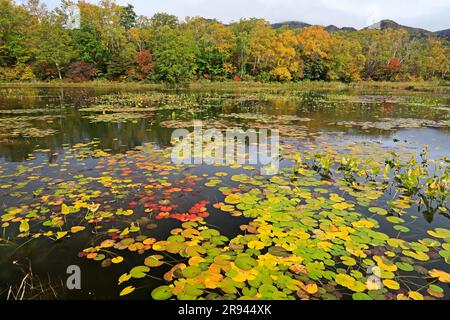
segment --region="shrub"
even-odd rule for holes
[[[147,77],[154,67],[154,64],[150,51],[151,50],[143,49],[136,54],[136,58],[135,58],[137,65],[137,80],[141,80]]]
[[[66,79],[70,81],[77,82],[81,82],[90,80],[97,75],[97,71],[96,70],[92,64],[80,61],[78,61],[70,64],[67,71],[66,75]]]
[[[34,80],[35,76],[30,66],[22,64],[20,64],[13,67],[1,67],[0,65],[0,81],[27,81]]]

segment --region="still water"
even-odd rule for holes
[[[178,213],[188,212],[199,203],[208,209],[207,224],[216,227],[225,237],[232,238],[241,233],[240,226],[252,220],[242,215],[228,215],[212,205],[225,199],[219,187],[236,185],[231,175],[258,176],[258,170],[200,165],[174,169],[163,153],[171,147],[171,133],[176,128],[191,128],[194,119],[203,121],[205,127],[234,127],[279,129],[282,143],[300,151],[313,145],[323,148],[334,147],[339,152],[350,145],[367,145],[366,156],[373,150],[410,154],[416,157],[425,149],[433,160],[450,158],[450,95],[403,92],[323,91],[267,91],[243,92],[236,90],[158,90],[103,88],[18,88],[0,88],[0,217],[17,209],[15,219],[4,219],[0,245],[0,298],[11,297],[10,291],[18,291],[25,275],[31,273],[41,287],[27,290],[26,298],[52,298],[117,299],[120,291],[116,279],[142,261],[145,256],[132,250],[121,253],[125,261],[117,265],[85,259],[81,251],[103,240],[107,229],[121,228],[132,219],[126,215],[113,218],[106,215],[88,224],[96,226],[88,231],[75,232],[70,235],[46,234],[49,229],[65,231],[64,225],[85,227],[87,218],[80,213],[71,218],[55,217],[53,210],[71,199],[94,199],[101,202],[103,212],[113,212],[121,208],[134,210],[133,222],[141,226],[140,236],[163,240],[182,222],[174,217],[157,219],[150,213],[151,203],[175,207]],[[424,213],[414,206],[407,213],[418,216],[406,238],[410,241],[427,236],[425,230],[450,227],[449,215]],[[161,279],[168,268],[152,268],[151,277],[138,280],[138,289],[131,298],[149,299],[151,290],[161,284]],[[79,265],[82,271],[82,290],[65,290],[66,269],[68,265]],[[21,236],[21,219],[27,214],[30,232],[40,237]],[[449,271],[448,263],[433,260],[429,266]],[[380,231],[393,235],[389,225],[380,220]],[[220,183],[204,186],[214,176],[222,177]],[[151,144],[151,151],[147,155],[140,147]],[[143,192],[142,185],[150,185],[151,193]],[[282,159],[282,167],[290,166],[290,161]],[[169,191],[160,189],[154,185],[167,186]]]

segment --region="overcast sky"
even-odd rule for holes
[[[450,28],[450,0],[306,0],[115,0],[120,4],[131,3],[138,14],[150,16],[157,12],[166,12],[178,16],[181,20],[187,16],[201,16],[207,18],[216,18],[225,23],[251,17],[265,18],[271,22],[280,22],[290,20],[296,20],[314,24],[328,25],[333,24],[340,27],[347,26],[361,28],[384,19],[391,19],[401,24],[411,26],[423,28],[431,31],[435,31]],[[59,0],[41,0],[51,8],[59,4]],[[99,1],[89,0],[94,3]]]

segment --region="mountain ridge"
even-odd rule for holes
[[[418,28],[402,25],[392,20],[388,19],[385,19],[359,30],[375,29],[379,30],[394,29],[398,29],[402,28],[407,30],[409,34],[415,37],[423,38],[430,37],[434,37],[445,38],[446,40],[450,40],[450,29],[447,29],[434,32],[426,30],[427,29]],[[292,21],[279,22],[271,24],[272,28],[277,29],[286,26],[291,27],[289,28],[300,29],[314,25],[301,21],[290,20]],[[323,26],[328,32],[333,33],[339,31],[357,31],[358,29],[351,27],[344,27],[340,28],[334,25],[329,25],[327,26]]]

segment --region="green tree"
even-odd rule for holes
[[[247,73],[247,65],[250,59],[251,51],[251,42],[250,34],[256,23],[257,19],[241,19],[239,22],[231,24],[231,28],[234,34],[234,39],[235,39],[233,51],[234,60],[233,62],[239,72],[240,78],[244,77]]]
[[[107,63],[110,58],[110,54],[109,50],[105,47],[103,45],[100,38],[100,35],[94,27],[86,21],[82,21],[81,24],[80,29],[71,30],[71,34],[77,46],[76,45],[78,59],[85,62],[94,64],[97,69],[104,73],[106,72]]]
[[[137,20],[137,15],[134,11],[134,7],[130,4],[126,4],[128,5],[119,9],[119,22],[122,27],[126,30],[128,30],[136,26]]]
[[[27,35],[27,31],[25,27],[28,23],[29,17],[23,7],[18,6],[11,0],[0,0],[0,66],[12,66],[18,63],[24,63],[30,60],[32,54],[26,44]]]
[[[156,31],[157,29],[163,27],[176,28],[178,24],[178,19],[176,16],[165,13],[156,13],[150,20],[152,28]]]
[[[160,33],[154,38],[152,51],[156,61],[155,66],[156,78],[161,81],[165,81],[171,83],[176,83],[191,80],[197,68],[196,62],[196,58],[198,55],[198,47],[191,32],[183,32],[177,28],[173,29],[168,26],[164,26],[159,28]]]
[[[230,57],[230,53],[232,38],[233,37],[232,32],[215,20],[210,20],[202,18],[187,18],[185,22],[180,26],[184,32],[192,34],[198,47],[196,60],[197,72],[200,76],[213,79],[225,76],[226,72],[225,65],[228,61]]]
[[[65,16],[59,9],[51,12],[43,12],[38,15],[39,23],[35,31],[39,32],[38,36],[39,42],[35,49],[35,58],[37,63],[44,64],[49,63],[55,67],[57,77],[62,81],[63,74],[63,70],[75,56],[75,45],[69,31],[63,27]]]

